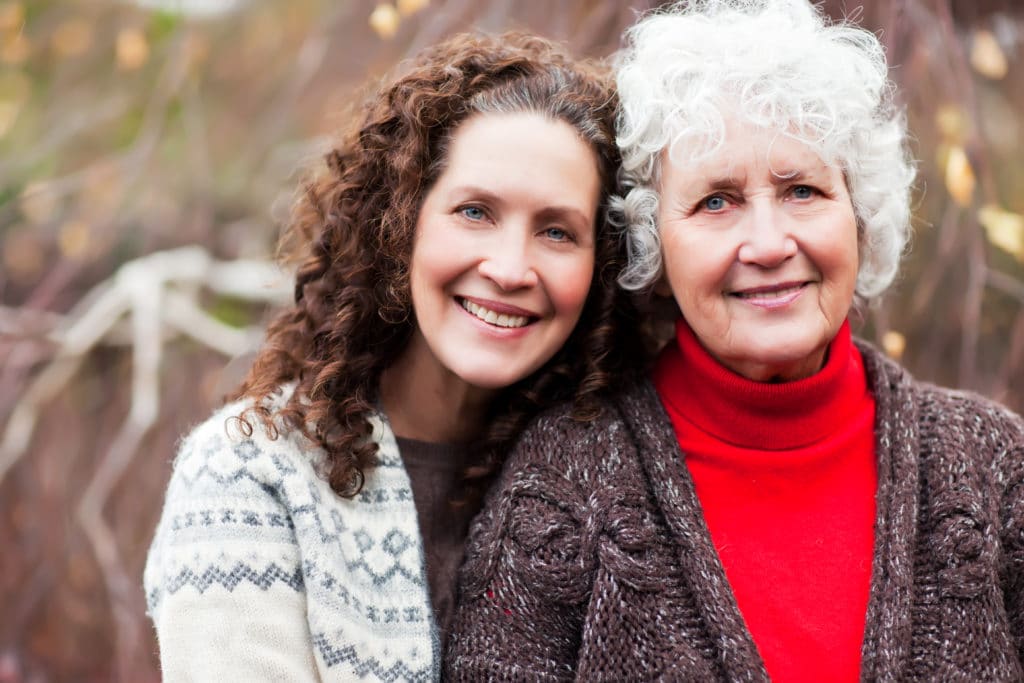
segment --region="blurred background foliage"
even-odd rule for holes
[[[269,304],[287,294],[287,275],[267,270],[281,221],[303,170],[315,164],[363,91],[401,60],[457,30],[521,28],[564,40],[580,55],[607,56],[617,47],[621,30],[657,1],[549,0],[135,0],[0,1],[0,427],[0,681],[157,680],[156,645],[145,612],[140,576],[178,436],[212,409],[244,372],[244,361],[227,362],[254,346]],[[858,320],[861,335],[873,339],[920,377],[990,395],[1021,412],[1024,400],[1024,6],[1011,0],[867,0],[823,3],[833,17],[853,16],[882,36],[907,110],[920,169],[912,250],[894,292]],[[136,260],[188,245],[201,246],[158,259]]]

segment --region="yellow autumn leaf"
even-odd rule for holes
[[[25,16],[24,7],[21,2],[5,2],[0,4],[0,32],[10,33],[20,30],[24,22]]]
[[[888,331],[883,335],[882,342],[883,348],[888,356],[895,360],[900,360],[906,347],[906,340],[903,334],[895,331]]]
[[[1024,263],[1024,215],[1008,211],[996,206],[988,205],[979,210],[978,217],[979,221],[985,230],[989,241],[995,246],[1009,253]]]
[[[372,29],[382,38],[387,39],[392,37],[397,31],[400,21],[400,17],[396,8],[392,4],[383,3],[377,5],[369,18],[369,23]]]
[[[27,37],[21,33],[16,33],[8,36],[4,39],[0,48],[0,62],[11,65],[16,65],[23,64],[29,57],[31,50],[31,44]]]
[[[429,5],[429,0],[397,0],[397,8],[400,15],[407,16],[417,13]]]
[[[124,70],[136,70],[145,64],[149,55],[149,44],[143,32],[137,28],[123,28],[118,34],[116,44],[116,57],[118,66]]]
[[[91,234],[89,226],[84,220],[72,219],[64,223],[60,228],[58,235],[58,245],[63,255],[71,259],[80,259],[88,252],[91,242]]]
[[[955,105],[949,104],[945,104],[938,107],[935,114],[935,123],[937,128],[944,139],[952,143],[960,142],[963,139],[966,128],[966,118],[961,108]]]
[[[62,57],[68,58],[80,56],[90,49],[93,39],[93,28],[89,22],[83,19],[70,19],[58,25],[52,36],[52,45],[55,52]]]
[[[974,173],[969,160],[963,148],[959,146],[951,147],[946,161],[945,176],[945,184],[948,192],[959,205],[965,207],[970,206],[972,200],[976,182]]]
[[[979,29],[974,32],[970,55],[970,63],[978,73],[990,79],[997,80],[1004,78],[1008,69],[1007,59],[995,36],[989,31],[985,29]]]

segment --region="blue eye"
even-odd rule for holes
[[[799,199],[808,199],[812,197],[815,191],[810,186],[804,185],[798,185],[793,188],[792,193],[794,198]]]
[[[474,206],[468,206],[460,209],[461,214],[470,220],[475,221],[483,220],[486,216],[484,212],[480,207]]]
[[[553,227],[551,228],[547,228],[544,232],[545,236],[554,241],[562,242],[570,240],[571,238],[570,234],[562,228]]]
[[[726,208],[726,199],[719,195],[714,195],[704,199],[704,207],[710,211],[720,211]]]

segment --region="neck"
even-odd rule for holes
[[[810,377],[781,383],[759,382],[737,374],[722,364],[701,346],[695,333],[681,320],[676,327],[676,341],[664,350],[655,369],[655,383],[664,402],[682,418],[723,442],[747,448],[776,451],[801,447],[829,438],[839,426],[846,425],[861,408],[863,398],[868,392],[862,360],[852,341],[848,321],[844,323],[830,345],[824,366]]]
[[[392,430],[399,437],[435,443],[466,443],[477,437],[482,429],[490,402],[497,392],[472,386],[435,362],[425,362],[420,354],[403,353],[396,362],[383,371],[380,382],[380,400]]]
[[[734,361],[723,358],[715,358],[722,366],[745,378],[756,382],[767,383],[783,383],[811,377],[822,369],[827,357],[827,348],[788,364],[762,364],[754,362]]]

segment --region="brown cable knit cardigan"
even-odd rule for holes
[[[474,526],[462,572],[461,601],[445,661],[450,681],[523,680],[646,681],[767,681],[764,665],[740,615],[702,516],[701,509],[669,421],[651,384],[640,380],[609,401],[600,419],[582,425],[568,418],[568,408],[547,413],[526,431]],[[862,651],[862,681],[1021,681],[1024,638],[1024,420],[984,398],[919,383],[872,347],[859,343],[876,404],[877,516],[871,591]]]

